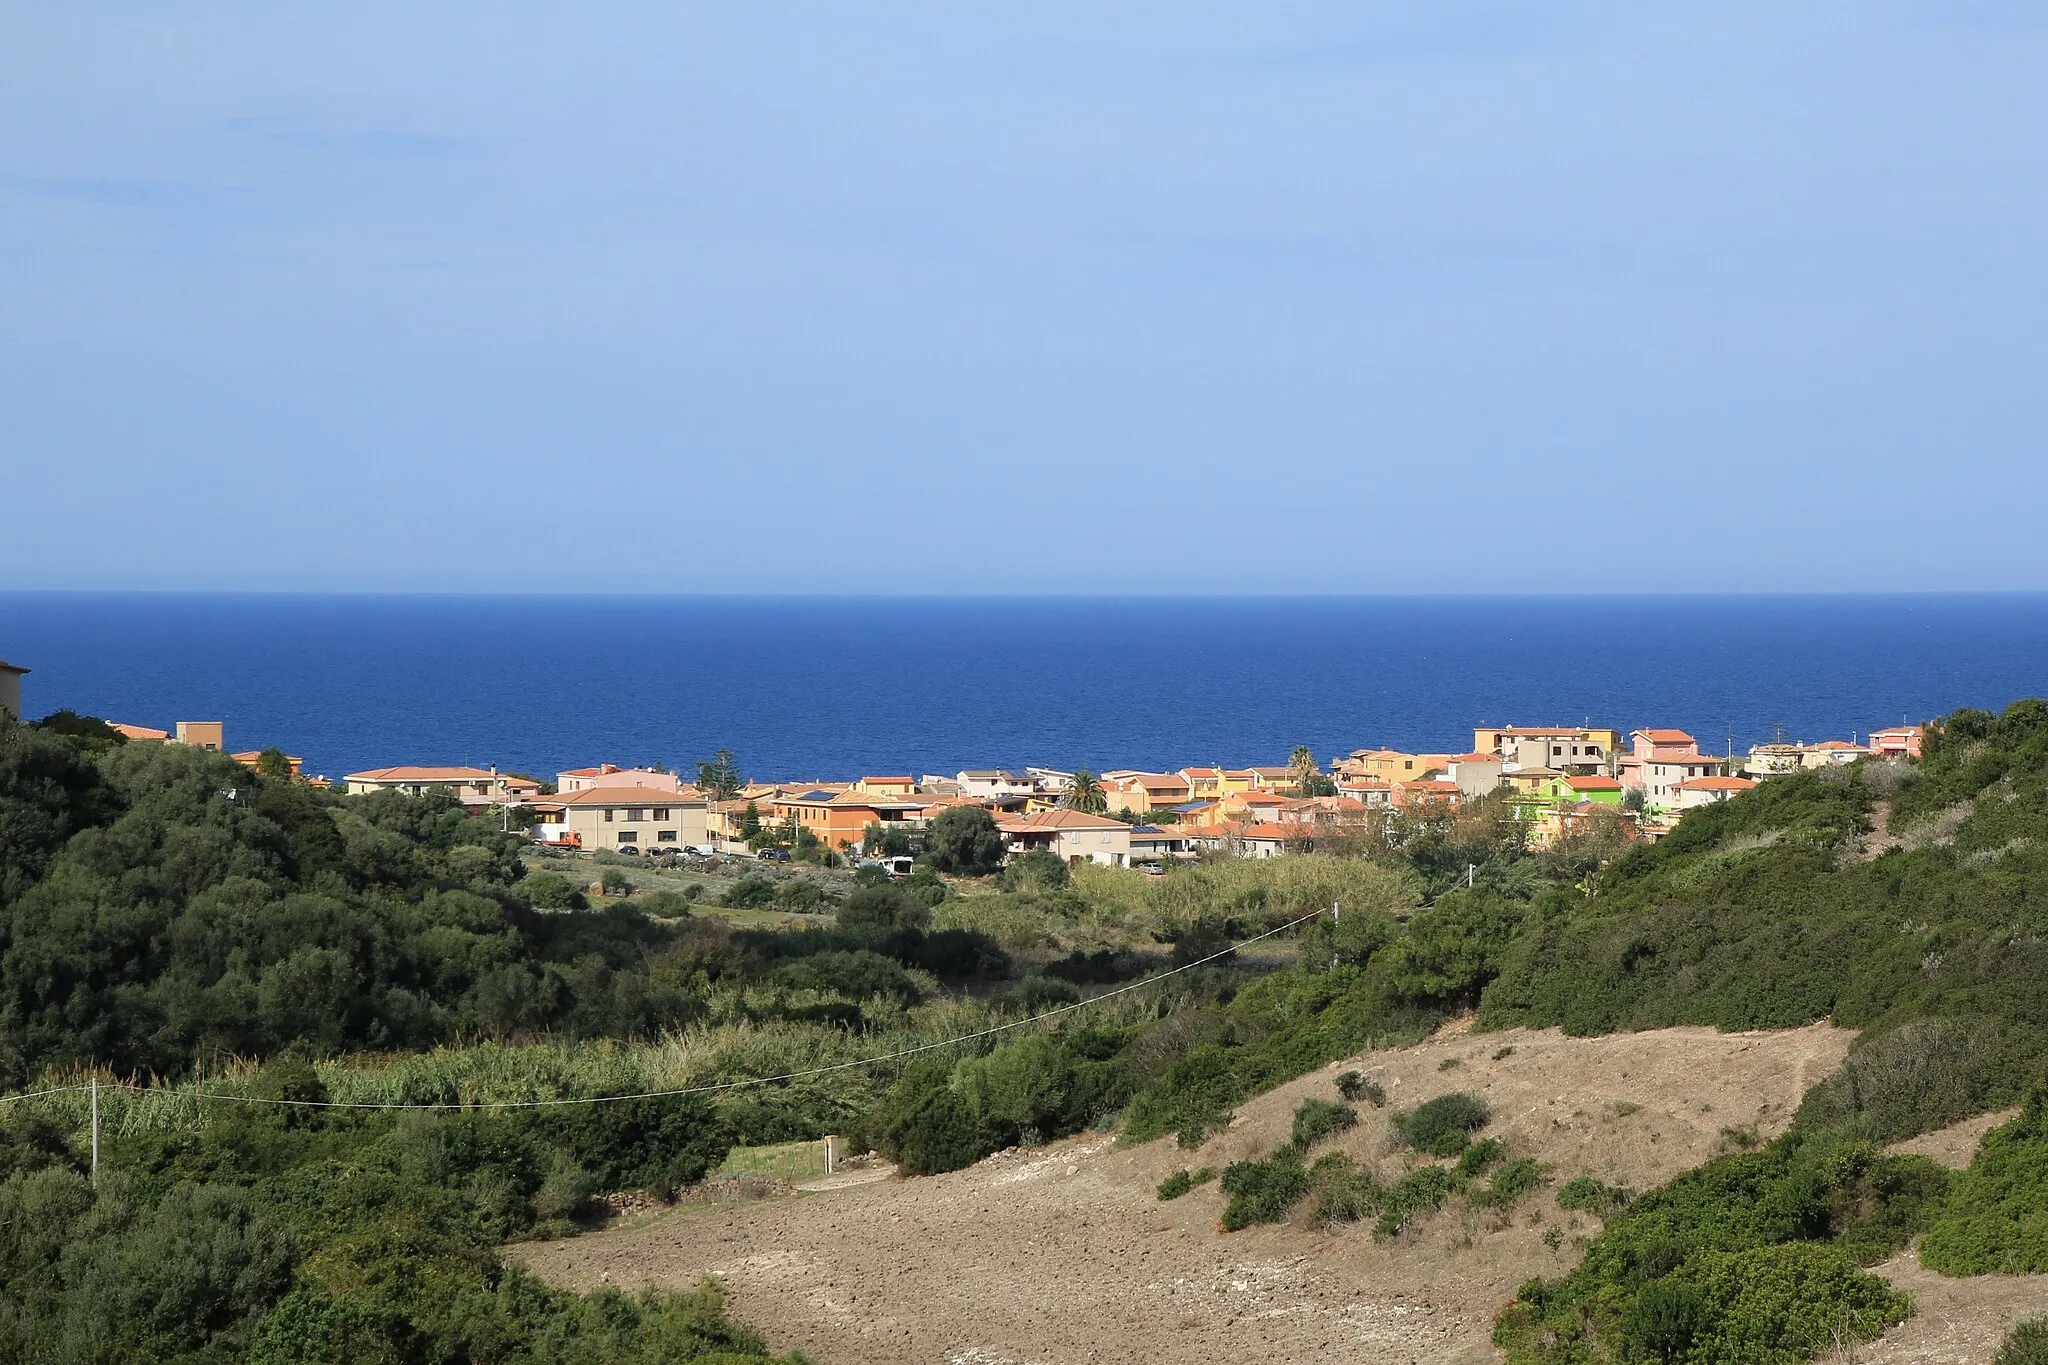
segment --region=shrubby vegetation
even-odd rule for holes
[[[2030,1097],[2020,1117],[1986,1135],[1968,1170],[1956,1178],[1953,1194],[1920,1246],[1920,1258],[1927,1267],[1952,1275],[2041,1273],[2048,1270],[2048,1096],[2038,1089]]]
[[[1922,1157],[1887,1157],[1867,1142],[1792,1133],[1757,1150],[1712,1161],[1612,1214],[1579,1268],[1559,1282],[1526,1284],[1495,1332],[1510,1361],[1560,1365],[1615,1357],[1715,1362],[1788,1361],[1808,1359],[1835,1342],[1865,1340],[1903,1317],[1910,1306],[1879,1279],[1857,1269],[1889,1256],[1929,1224],[1947,1190],[1948,1172]]]
[[[726,1135],[702,1103],[672,1101],[458,1116],[224,1106],[204,1125],[107,1139],[99,1190],[44,1106],[15,1105],[0,1114],[0,1358],[15,1360],[333,1362],[462,1362],[484,1360],[743,1362],[767,1359],[760,1340],[725,1320],[718,1291],[630,1298],[611,1291],[585,1296],[549,1289],[500,1263],[495,1244],[510,1235],[564,1230],[588,1213],[594,1191],[632,1186],[667,1188],[698,1179],[724,1155]],[[311,1067],[290,1060],[265,1069],[253,1091],[273,1098],[316,1099],[324,1093]]]
[[[2036,1317],[2026,1320],[2015,1326],[2002,1343],[1992,1365],[2048,1365],[2048,1317]]]
[[[776,1074],[996,1027],[1172,964],[1207,963],[1107,1006],[899,1066],[720,1098],[667,1140],[677,1153],[840,1132],[926,1172],[1121,1119],[1124,1140],[1203,1141],[1245,1097],[1370,1046],[1404,1042],[1476,1004],[1481,1026],[1557,1024],[1577,1034],[1678,1023],[1774,1028],[1828,1017],[1863,1030],[1847,1067],[1808,1094],[1792,1138],[1716,1163],[1637,1200],[1584,1179],[1565,1182],[1557,1202],[1608,1219],[1581,1269],[1557,1284],[1531,1284],[1501,1328],[1517,1358],[1793,1359],[1873,1330],[1901,1308],[1861,1267],[1920,1227],[1947,1268],[2033,1263],[2027,1187],[2040,1141],[2021,1126],[1987,1149],[1948,1205],[1940,1173],[1876,1156],[1872,1145],[2019,1099],[2047,1067],[2048,705],[2022,702],[1998,717],[1962,711],[1930,731],[1925,761],[1797,774],[1694,814],[1658,846],[1628,848],[1610,828],[1532,857],[1503,801],[1371,827],[1308,857],[1208,863],[1163,876],[1019,858],[993,887],[956,895],[929,865],[900,883],[864,871],[852,889],[754,876],[727,885],[727,907],[836,912],[799,930],[739,930],[671,891],[648,890],[594,910],[569,878],[522,868],[519,844],[444,800],[334,797],[191,750],[123,745],[91,722],[0,729],[0,1085],[94,1064],[173,1077],[302,1048],[322,1085],[412,1096],[629,1092],[654,1073],[696,1081]],[[1405,1141],[1458,1162],[1426,1161],[1387,1187],[1340,1152],[1307,1159],[1341,1107],[1324,1101],[1287,1148],[1225,1176],[1227,1223],[1308,1214],[1396,1235],[1461,1191],[1476,1205],[1527,1198],[1543,1172],[1475,1134],[1484,1121],[1447,1096],[1394,1117]],[[471,1239],[429,1243],[475,1249],[512,1232],[571,1227],[578,1200],[619,1180],[682,1180],[694,1166],[647,1171],[539,1124],[490,1132],[491,1160],[453,1160]],[[288,1254],[238,1253],[251,1278],[220,1303],[262,1305],[288,1272],[294,1297],[339,1226],[303,1221],[293,1206]],[[961,813],[936,837],[928,863],[979,876],[998,856],[985,813]],[[77,1128],[63,1123],[9,1139],[8,1179],[60,1180]],[[1345,910],[1309,925],[1290,968],[1226,955],[1231,943],[1335,903]],[[270,1177],[223,1161],[205,1179],[242,1195],[161,1215],[225,1219],[260,1241],[273,1212],[223,1213]],[[274,1320],[261,1308],[206,1310],[241,1349]],[[388,1140],[372,1126],[322,1128],[329,1163]],[[207,1144],[214,1126],[186,1117],[121,1139]],[[1347,1074],[1343,1099],[1384,1105],[1374,1082]],[[616,1318],[686,1312],[667,1299]]]

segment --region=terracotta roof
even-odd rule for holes
[[[1456,783],[1443,780],[1417,779],[1396,784],[1404,790],[1453,793],[1459,790]]]
[[[1632,732],[1632,735],[1640,735],[1648,739],[1654,744],[1694,743],[1696,738],[1689,733],[1678,729],[1660,728],[1662,729],[1643,729]]]
[[[1185,789],[1188,784],[1171,775],[1151,774],[1140,774],[1127,780],[1147,789],[1174,788]]]
[[[1867,746],[1855,744],[1847,741],[1829,740],[1812,744],[1806,747],[1813,750],[1830,751],[1865,751]]]
[[[1179,770],[1180,775],[1192,778],[1196,777],[1209,778],[1221,776],[1220,770],[1206,767],[1191,767]]]
[[[1054,808],[1033,813],[1029,815],[998,820],[998,829],[1005,832],[1021,832],[1053,830],[1103,829],[1108,830],[1129,830],[1129,826],[1105,816],[1093,815],[1065,808]]]
[[[551,799],[564,806],[604,807],[649,806],[696,808],[707,805],[702,797],[686,797],[665,789],[611,784],[557,796]]]
[[[1922,733],[1922,727],[1917,725],[1902,725],[1882,729],[1871,732],[1870,737],[1872,741],[1881,736],[1897,736],[1908,737]]]
[[[231,754],[232,758],[246,765],[253,765],[261,758],[263,750],[253,750]],[[300,757],[287,755],[288,762],[294,765],[302,764],[304,760]]]
[[[1622,785],[1618,780],[1603,776],[1575,776],[1567,779],[1567,785],[1578,791],[1605,791],[1620,790]]]
[[[897,785],[909,784],[914,786],[914,780],[908,776],[866,776],[860,779],[861,782]]]
[[[151,741],[168,740],[169,731],[149,727],[131,725],[115,722],[107,722],[110,728],[121,734],[128,739],[138,741]]]
[[[1455,763],[1478,762],[1501,762],[1501,756],[1497,754],[1474,752],[1453,756],[1447,761]]]
[[[1266,822],[1240,827],[1229,832],[1231,837],[1249,839],[1281,841],[1297,840],[1313,836],[1303,832],[1314,828],[1306,825],[1289,825]]]
[[[1754,781],[1736,777],[1706,776],[1687,780],[1676,785],[1681,790],[1698,790],[1743,791],[1755,788],[1758,784]]]
[[[500,775],[485,769],[461,766],[408,766],[402,765],[347,774],[345,781],[360,781],[454,783],[497,780]]]

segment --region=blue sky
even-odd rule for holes
[[[1848,3],[1709,7],[1459,4],[795,5],[0,5],[0,588],[894,592],[1344,592],[2046,588],[2048,268],[2048,26],[2038,5]]]

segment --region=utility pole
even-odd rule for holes
[[[91,1159],[93,1188],[97,1189],[100,1158],[99,1084],[96,1076],[90,1081],[91,1111]]]

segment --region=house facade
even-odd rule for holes
[[[1029,796],[1036,788],[1027,776],[1006,770],[965,770],[958,773],[955,780],[963,794],[976,797],[995,796]]]
[[[997,826],[1012,855],[1036,849],[1049,850],[1071,866],[1082,862],[1121,867],[1130,865],[1132,850],[1132,827],[1115,820],[1064,809],[1051,809],[1026,815],[998,817]]]
[[[463,766],[420,766],[402,765],[348,774],[343,780],[348,794],[362,794],[380,791],[396,791],[413,797],[444,789],[464,805],[473,806],[506,804],[515,800],[512,780],[496,771]]]
[[[18,720],[24,720],[21,684],[21,678],[32,670],[0,660],[0,709]]]
[[[644,853],[673,848],[710,846],[708,803],[700,797],[682,796],[668,789],[605,784],[558,796],[545,804],[561,809],[560,823],[546,822],[537,827],[543,837],[558,841],[568,834],[582,849],[615,851],[630,846]]]
[[[1678,782],[1673,787],[1669,808],[1682,812],[1702,806],[1717,804],[1756,787],[1758,783],[1753,780],[1732,776],[1705,775]]]
[[[1880,758],[1921,757],[1924,727],[1913,725],[1902,725],[1872,732],[1867,738],[1867,748]]]

